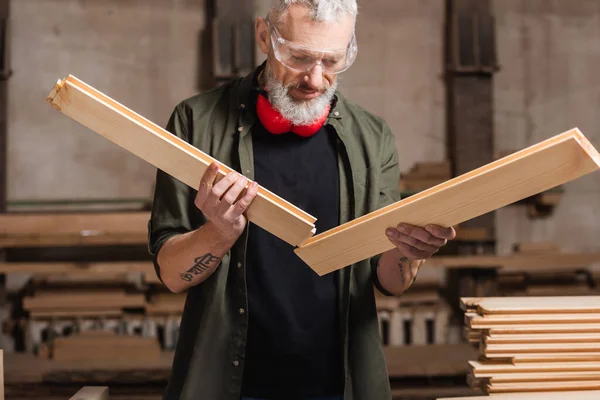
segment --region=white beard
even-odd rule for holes
[[[270,69],[265,70],[265,87],[268,93],[269,100],[275,109],[279,111],[283,117],[298,126],[309,125],[322,117],[326,107],[330,103],[334,96],[337,86],[337,80],[323,93],[316,98],[308,100],[297,100],[289,95],[289,90],[298,87],[298,84],[292,84],[285,86],[275,78]]]

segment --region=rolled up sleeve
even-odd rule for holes
[[[153,260],[155,270],[158,277],[162,281],[160,274],[160,268],[157,261],[158,254],[165,242],[173,236],[191,231],[204,221],[201,214],[194,205],[196,191],[177,179],[159,169],[156,174],[151,214],[148,224],[148,250]],[[173,111],[166,127],[167,131],[184,140],[188,141],[188,135],[189,127],[184,110],[184,106],[180,104]]]

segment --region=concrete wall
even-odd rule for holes
[[[374,113],[386,119],[395,135],[402,170],[407,170],[417,161],[439,161],[445,158],[445,99],[442,75],[444,0],[404,0],[400,1],[380,0],[359,1],[359,15],[357,29],[359,51],[357,61],[341,78],[340,88],[347,97]]]
[[[11,0],[12,36],[11,40],[13,76],[9,85],[9,144],[8,199],[146,198],[151,195],[155,169],[148,164],[54,110],[44,100],[58,78],[73,74],[160,125],[164,126],[176,102],[194,93],[197,87],[199,35],[204,26],[204,4],[198,0]]]
[[[499,55],[502,70],[495,78],[495,136],[497,149],[518,149],[578,126],[596,147],[600,147],[600,73],[600,3],[596,0],[548,1],[520,0],[494,0],[494,8],[497,19]],[[564,198],[551,218],[535,221],[528,220],[522,207],[505,208],[498,213],[499,252],[506,252],[515,241],[555,241],[568,250],[587,251],[600,250],[600,210],[598,206],[600,197],[600,174],[593,174],[566,185]]]

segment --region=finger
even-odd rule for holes
[[[241,176],[237,180],[222,197],[222,201],[229,203],[231,205],[235,203],[247,184],[248,180],[245,176]]]
[[[424,243],[439,247],[443,246],[447,243],[446,239],[434,236],[432,233],[428,232],[425,228],[402,223],[398,225],[398,229],[400,232],[413,237],[419,240]]]
[[[447,228],[437,225],[427,225],[425,228],[428,232],[435,236],[439,238],[442,238],[448,240],[453,240],[456,236],[456,232],[454,228],[452,227]]]
[[[201,180],[195,200],[195,205],[201,209],[207,198],[212,188],[215,179],[218,173],[219,168],[217,163],[213,161],[209,166],[203,175]]]
[[[410,246],[429,253],[435,253],[439,248],[439,246],[430,245],[419,240],[412,236],[407,235],[402,233],[396,229],[388,229],[386,232],[389,238],[397,242],[402,242]]]
[[[412,261],[417,260],[421,260],[428,259],[433,254],[422,250],[420,250],[405,243],[396,241],[389,239],[396,247],[400,252],[402,254],[410,260]]]
[[[218,204],[221,198],[226,191],[239,179],[239,174],[236,172],[231,172],[213,186],[208,197],[208,202],[213,205]]]
[[[258,188],[259,186],[256,182],[252,182],[248,188],[245,194],[241,199],[237,201],[231,212],[232,219],[236,219],[240,217],[247,209],[250,205],[256,196],[258,192]]]
[[[209,166],[203,175],[201,180],[200,185],[205,184],[205,186],[212,187],[217,176],[218,175],[219,167],[217,162],[212,162]]]

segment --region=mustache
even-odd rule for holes
[[[304,90],[308,91],[315,90],[323,94],[327,92],[329,88],[328,86],[324,85],[320,87],[314,87],[310,85],[305,82],[300,82],[298,83],[293,83],[288,85],[286,89],[297,89]]]

